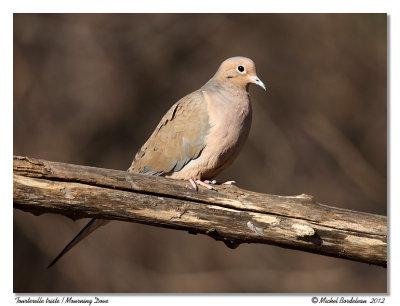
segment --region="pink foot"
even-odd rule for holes
[[[207,188],[211,190],[216,190],[215,188],[208,183],[208,181],[206,182],[207,181],[202,181],[198,179],[195,180],[191,178],[190,180],[189,178],[189,181],[195,190],[197,191],[198,189],[197,185],[200,185]]]
[[[198,189],[198,188],[196,184],[192,178],[190,178],[189,181],[195,190],[196,192]]]
[[[196,180],[195,182],[200,185],[205,187],[211,190],[216,190],[214,187],[209,184],[205,182],[200,180]]]

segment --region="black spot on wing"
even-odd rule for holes
[[[143,174],[159,176],[162,176],[166,173],[162,171],[157,171],[151,170],[153,169],[149,166],[144,166],[143,169],[140,170],[139,173]]]

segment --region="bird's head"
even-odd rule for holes
[[[217,78],[233,84],[237,86],[246,88],[249,84],[253,83],[261,87],[266,91],[266,87],[262,81],[258,77],[256,73],[256,68],[254,63],[251,59],[244,57],[237,56],[229,58],[222,63],[219,68],[214,78]]]

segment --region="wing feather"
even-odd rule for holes
[[[164,116],[148,140],[136,154],[132,164],[128,171],[132,172],[156,175],[165,175],[174,172],[181,171],[188,162],[198,157],[205,146],[205,137],[208,133],[210,128],[209,121],[207,103],[201,90],[192,93],[186,96],[173,105],[169,111]]]

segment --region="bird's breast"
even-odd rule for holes
[[[247,95],[240,99],[224,100],[220,102],[217,98],[213,100],[214,105],[210,106],[209,118],[211,127],[206,144],[212,143],[217,148],[219,152],[223,153],[242,145],[242,144],[247,138],[251,124],[252,111],[250,102]]]
[[[172,173],[168,176],[175,178],[184,179],[194,178],[199,179],[213,179],[222,171],[231,165],[242,149],[247,139],[250,130],[252,114],[251,105],[247,94],[242,96],[230,98],[225,95],[211,95],[203,90],[204,97],[207,102],[210,128],[208,133],[204,140],[205,146],[198,158],[190,161],[181,171]]]
[[[210,130],[205,140],[206,146],[202,155],[207,159],[207,166],[214,170],[213,177],[231,164],[240,152],[244,145],[248,137],[251,125],[252,115],[251,105],[247,93],[243,96],[230,98],[225,96],[219,97],[214,97],[209,103],[209,110]]]

